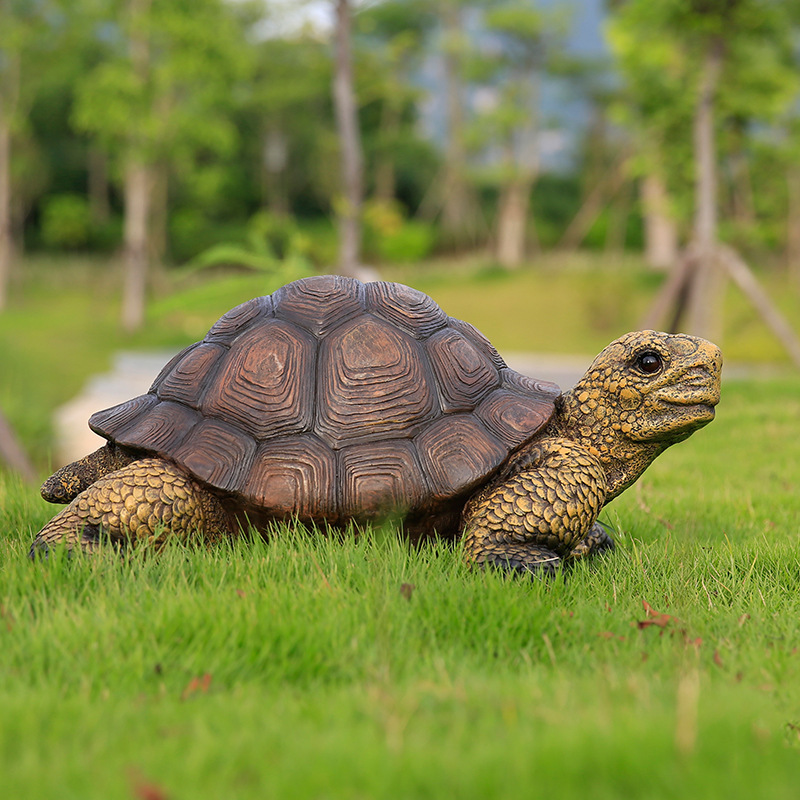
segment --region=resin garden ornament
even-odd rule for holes
[[[173,537],[213,540],[237,535],[243,528],[277,531],[274,520],[309,523],[321,530],[400,516],[410,538],[463,536],[469,562],[514,571],[551,571],[564,562],[608,549],[613,543],[597,518],[603,506],[632,484],[662,451],[712,421],[720,390],[721,353],[714,344],[686,335],[641,331],[626,334],[603,349],[575,387],[563,394],[555,384],[530,379],[508,368],[491,344],[472,325],[447,316],[429,296],[401,284],[325,276],[295,281],[269,296],[254,298],[224,315],[201,341],[188,347],[165,366],[148,393],[91,416],[90,427],[109,441],[103,448],[57,471],[41,488],[47,501],[69,504],[36,535],[32,556],[59,545],[91,552],[106,545],[160,544]]]

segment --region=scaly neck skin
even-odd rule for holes
[[[607,501],[614,498],[635,481],[658,455],[671,445],[684,440],[694,431],[709,423],[714,417],[714,406],[719,402],[722,356],[717,346],[696,337],[652,331],[637,331],[619,338],[601,352],[575,387],[556,399],[556,413],[544,436],[569,439],[598,459],[605,472],[608,485]]]
[[[580,383],[557,399],[557,412],[549,425],[545,435],[566,438],[578,444],[599,460],[606,474],[608,485],[607,503],[636,481],[657,456],[669,446],[670,442],[641,442],[632,440],[625,435],[625,421],[620,419],[618,409],[610,409],[606,406],[600,393],[594,392]]]

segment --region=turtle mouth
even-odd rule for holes
[[[720,397],[720,390],[719,383],[710,381],[708,375],[696,370],[691,376],[683,376],[678,384],[665,387],[666,391],[660,392],[660,400],[666,404],[685,410],[696,408],[704,408],[713,414],[713,407],[719,403]]]
[[[681,421],[679,427],[699,427],[709,423],[715,418],[715,408],[719,398],[703,398],[693,399],[684,397],[676,400],[665,400],[665,404],[669,407],[675,408]]]
[[[713,420],[715,416],[715,404],[707,403],[696,403],[685,406],[685,408],[695,412],[695,417],[709,421]]]

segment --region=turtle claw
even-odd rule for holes
[[[552,551],[538,547],[517,548],[512,553],[492,553],[476,564],[483,568],[489,567],[500,571],[508,577],[553,578],[561,571],[562,559]]]

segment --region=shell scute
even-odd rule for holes
[[[175,451],[188,436],[201,419],[200,413],[185,405],[169,401],[158,402],[154,395],[145,395],[137,413],[131,416],[127,423],[117,428],[113,434],[100,416],[103,412],[93,417],[93,430],[105,436],[111,436],[118,444],[151,452],[169,454]]]
[[[431,337],[427,343],[428,354],[437,379],[443,408],[447,412],[472,410],[485,397],[500,384],[499,372],[488,355],[458,331],[450,327]]]
[[[159,399],[181,402],[198,409],[205,388],[210,385],[213,379],[213,370],[228,351],[219,344],[201,343],[185,353],[175,362],[172,369],[161,378],[155,391]]]
[[[476,410],[476,415],[488,429],[510,448],[516,448],[536,434],[549,420],[553,413],[555,407],[550,399],[528,396],[505,389],[498,389],[488,396]]]
[[[450,316],[449,321],[450,326],[457,330],[475,345],[499,370],[507,367],[506,363],[485,335],[473,325],[465,321],[451,317]]]
[[[416,289],[397,283],[378,281],[365,284],[366,301],[367,309],[380,316],[418,338],[423,339],[446,326],[449,320],[445,313],[431,297]]]
[[[189,440],[185,440],[172,453],[172,457],[199,478],[220,489],[228,491],[239,491],[247,475],[256,451],[256,443],[251,436],[235,427],[214,419],[204,419],[195,427]]]
[[[273,295],[275,312],[278,317],[290,321],[307,330],[317,337],[324,337],[331,331],[348,320],[363,313],[364,309],[364,287],[358,280],[344,276],[328,275],[309,278],[293,282],[283,287]]]
[[[313,519],[334,518],[339,514],[336,493],[336,457],[328,446],[312,435],[282,437],[263,443],[259,446],[241,490],[252,502],[278,516],[294,516]]]
[[[357,441],[411,436],[438,411],[430,380],[417,343],[411,336],[370,315],[362,315],[323,340],[320,350],[318,376],[316,429],[318,434],[334,448]]]
[[[153,394],[147,393],[117,405],[94,413],[90,418],[88,423],[91,430],[100,435],[109,438],[114,438],[135,419],[145,414],[158,403],[158,398]]]
[[[435,499],[445,499],[470,490],[494,471],[508,455],[510,449],[489,433],[472,414],[458,414],[444,416],[424,429],[415,441],[422,466],[427,476]]]
[[[205,415],[233,422],[260,440],[283,434],[297,433],[310,429],[313,419],[314,393],[314,374],[317,343],[309,334],[288,323],[274,319],[268,319],[252,327],[235,340],[227,357],[219,366],[215,379],[207,391],[201,407]]]
[[[269,318],[273,313],[273,304],[272,297],[268,295],[249,300],[235,307],[222,316],[209,330],[203,341],[221,344],[230,344],[253,323],[259,318]]]
[[[509,368],[501,371],[501,379],[503,386],[517,392],[527,395],[531,395],[542,398],[545,401],[553,402],[561,393],[560,387],[556,383],[531,378]]]
[[[422,504],[428,493],[427,485],[412,442],[408,440],[392,440],[385,442],[365,443],[344,448],[339,455],[342,480],[342,512],[346,517],[363,518],[374,518],[402,512]]]

